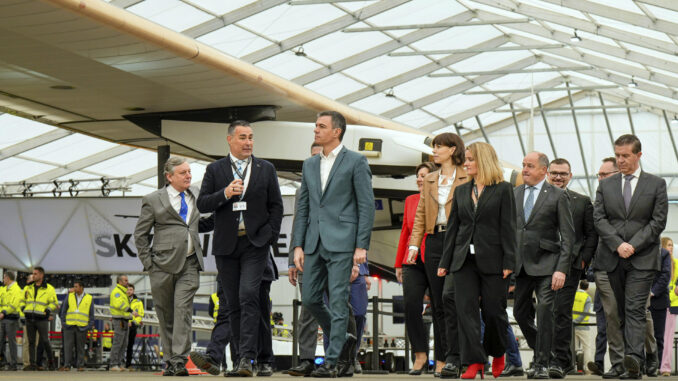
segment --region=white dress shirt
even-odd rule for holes
[[[444,176],[440,172],[438,179],[438,205],[439,203],[438,213],[436,221],[436,225],[447,225],[447,218],[445,205],[446,205],[449,195],[451,191],[451,187],[455,179],[456,173],[456,167],[451,177],[447,179],[447,183],[443,185]]]
[[[323,151],[320,152],[321,161],[320,164],[320,174],[322,190],[324,192],[332,168],[337,157],[339,153],[343,148],[343,144],[339,144],[335,149],[331,151],[329,155],[325,156]]]
[[[181,199],[180,192],[175,189],[172,185],[166,187],[169,198],[171,205],[180,216]],[[186,191],[184,193],[185,197],[185,201],[188,207],[186,224],[190,219],[192,213],[195,200],[194,199],[190,192]],[[194,251],[192,239],[187,228],[186,234],[188,235],[187,256],[193,254]]]
[[[640,165],[635,172],[633,174],[634,177],[630,180],[631,190],[631,191],[632,196],[634,192],[640,175],[641,174],[641,170]],[[624,186],[626,181],[625,178],[626,174],[625,176],[622,172],[621,181],[621,186],[622,194],[623,196]]]
[[[544,179],[533,187],[535,188],[533,191],[534,197],[533,195],[534,206],[536,203],[542,188],[546,180],[546,178],[544,178]],[[523,203],[524,207],[530,192],[529,188],[530,186],[526,184],[525,185],[525,189]]]

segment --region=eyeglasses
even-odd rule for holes
[[[560,177],[565,178],[569,176],[571,174],[568,172],[549,172],[550,176],[554,178]]]
[[[619,172],[617,169],[617,171],[605,172],[600,172],[596,175],[598,175],[598,178],[603,178],[613,174],[615,174]]]

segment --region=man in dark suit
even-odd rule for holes
[[[635,135],[621,135],[614,143],[615,156],[621,173],[609,177],[601,181],[597,190],[594,211],[595,226],[601,238],[601,243],[598,247],[596,257],[596,265],[608,272],[610,283],[616,297],[620,316],[623,323],[625,347],[623,364],[626,371],[620,378],[642,379],[641,366],[644,362],[643,341],[646,322],[645,311],[647,300],[655,274],[660,268],[660,235],[666,226],[668,207],[666,184],[664,180],[641,170],[640,166],[641,150],[641,143]]]
[[[591,261],[597,245],[598,238],[593,221],[593,205],[589,197],[566,188],[572,178],[570,163],[565,159],[559,158],[552,161],[549,166],[549,182],[553,185],[564,190],[570,201],[575,237],[572,250],[573,258],[564,286],[556,294],[554,317],[555,330],[552,351],[555,357],[551,359],[550,378],[562,378],[574,369],[571,348],[573,321],[572,316],[572,310],[581,275],[585,268]]]
[[[554,323],[553,310],[555,298],[555,292],[563,287],[572,262],[572,245],[575,239],[569,199],[565,191],[546,182],[547,168],[550,162],[544,153],[532,152],[524,157],[522,173],[524,184],[514,188],[517,215],[518,247],[516,258],[516,281],[514,315],[529,345],[535,352],[532,370],[528,370],[528,378],[549,379],[549,365],[553,336]],[[535,307],[531,298],[535,292],[538,303]],[[534,322],[536,309],[537,326]]]
[[[365,157],[344,147],[341,143],[346,131],[346,121],[340,113],[333,111],[326,111],[318,114],[315,131],[315,141],[323,145],[323,152],[304,161],[301,186],[296,207],[292,243],[295,253],[295,266],[300,271],[304,271],[303,306],[309,309],[330,339],[325,363],[311,374],[317,377],[336,377],[338,357],[347,339],[349,283],[352,268],[366,262],[375,210],[370,168]],[[329,295],[329,308],[324,304],[323,295],[326,288]]]
[[[235,372],[242,376],[253,376],[252,361],[257,358],[257,347],[260,324],[254,324],[261,319],[260,289],[269,254],[269,246],[277,241],[282,219],[283,210],[282,199],[275,169],[271,163],[253,156],[253,131],[247,121],[234,121],[229,125],[227,138],[230,150],[228,156],[207,166],[197,203],[200,212],[215,212],[214,246],[212,251],[215,256],[218,274],[221,280],[229,308],[232,312],[230,319],[233,341],[238,344],[239,361]]]
[[[657,272],[651,288],[649,310],[651,320],[653,324],[647,324],[646,335],[652,337],[656,343],[656,352],[647,351],[647,337],[646,340],[646,374],[653,376],[657,374],[663,354],[664,344],[664,336],[666,321],[667,310],[670,304],[670,300],[668,287],[671,277],[671,268],[673,264],[670,253],[665,249],[661,247],[661,270]],[[669,346],[673,343],[667,343]]]

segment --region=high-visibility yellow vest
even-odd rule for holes
[[[90,340],[90,339],[95,341],[98,340],[98,334],[97,336],[98,330],[95,328],[93,328],[87,332],[87,339]]]
[[[584,309],[586,302],[590,297],[586,291],[581,290],[577,290],[572,310],[573,310],[573,320],[579,318],[579,314],[575,313],[574,312],[585,312]],[[585,316],[581,322],[586,324],[589,320],[589,316]]]
[[[89,314],[93,297],[89,294],[85,293],[81,300],[79,306],[77,303],[77,299],[74,292],[68,294],[68,309],[66,312],[66,325],[82,327],[87,327],[89,323]]]
[[[54,287],[47,283],[43,283],[40,287],[33,284],[29,285],[24,288],[25,292],[25,297],[22,303],[21,303],[24,314],[28,317],[35,316],[46,316],[46,311],[49,310],[53,313],[57,311],[58,307],[58,302]]]
[[[675,289],[676,285],[675,284],[678,279],[678,259],[672,257],[673,268],[672,277],[669,285],[670,307],[678,307],[678,295],[675,294]]]
[[[116,286],[111,292],[110,297],[110,311],[113,318],[132,319],[133,315],[129,312],[130,310],[130,303],[129,298],[126,293],[127,289],[123,286],[117,283]]]
[[[219,306],[219,298],[216,292],[211,295],[211,299],[214,305],[213,318],[214,323],[218,322],[217,321]]]
[[[133,317],[132,320],[137,326],[141,324],[142,317],[144,316],[144,308],[143,304],[138,298],[134,298],[130,303],[130,307],[132,311],[136,311],[139,315],[137,317]]]
[[[5,315],[19,315],[24,295],[23,291],[16,281],[8,286],[3,286],[0,292],[0,312],[4,312]]]
[[[112,340],[114,333],[114,331],[110,330],[105,330],[107,331],[102,331],[102,344],[103,348],[112,348]]]

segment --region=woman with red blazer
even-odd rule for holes
[[[428,343],[430,335],[425,330],[422,316],[424,295],[429,284],[424,265],[424,242],[420,248],[420,254],[417,258],[415,264],[407,264],[410,237],[421,192],[423,188],[424,177],[437,169],[434,163],[428,162],[423,162],[415,169],[417,185],[420,193],[411,195],[406,198],[403,216],[403,222],[397,252],[395,265],[396,277],[403,287],[405,310],[405,317],[408,337],[415,355],[415,360],[410,375],[420,375],[425,368],[427,363]]]

